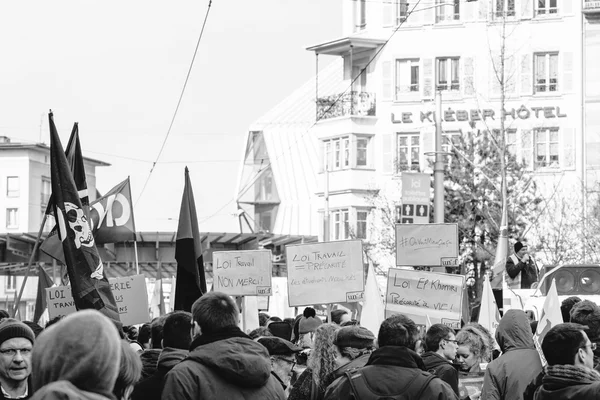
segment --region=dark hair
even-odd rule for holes
[[[594,302],[587,300],[583,300],[575,305],[572,309],[570,314],[571,316],[570,322],[587,326],[588,328],[588,335],[592,341],[600,341],[600,309]]]
[[[259,314],[259,326],[265,326],[268,321],[270,317],[267,313],[262,312],[260,313]]]
[[[353,319],[348,321],[347,321],[341,324],[341,327],[351,326],[360,325],[359,321],[355,320],[357,319]]]
[[[273,322],[282,322],[281,318],[277,317],[278,316],[274,316],[269,318],[268,323]]]
[[[236,303],[227,295],[221,292],[208,292],[193,303],[192,310],[193,320],[198,324],[203,334],[208,333],[216,332],[224,328],[238,325],[239,312]]]
[[[550,329],[545,336],[541,347],[544,355],[549,365],[573,365],[575,357],[579,348],[584,347],[586,343],[583,333],[587,328],[583,325],[572,323],[563,323],[555,326]]]
[[[378,343],[380,347],[387,346],[402,346],[413,350],[418,339],[419,333],[419,329],[413,320],[402,314],[396,314],[384,320],[380,327],[378,335]]]
[[[163,327],[163,347],[169,347],[186,350],[189,349],[192,340],[190,331],[192,318],[191,313],[184,311],[175,311],[166,315]]]
[[[331,311],[331,316],[332,322],[338,325],[342,324],[341,323],[341,320],[344,315],[348,314],[349,313],[345,310],[341,309],[339,309]]]
[[[268,336],[273,336],[269,329],[263,326],[259,326],[261,327],[255,329],[251,331],[248,335],[253,340],[259,337]]]
[[[563,318],[563,322],[570,322],[571,317],[570,314],[571,311],[576,304],[582,301],[579,297],[575,296],[572,296],[562,301],[561,306],[561,313]]]
[[[30,321],[21,321],[25,324],[31,328],[34,333],[35,337],[37,338],[39,334],[43,331],[43,328],[38,324],[34,322]]]
[[[306,307],[303,312],[303,315],[305,318],[316,317],[316,311],[314,308],[310,307]]]
[[[290,326],[291,327],[293,328],[295,321],[295,319],[290,317],[286,318],[284,318],[283,321],[284,322],[288,323]]]
[[[57,316],[51,319],[46,323],[45,328],[46,329],[60,321],[60,320],[64,318],[64,314],[63,316]]]
[[[138,329],[133,325],[129,325],[127,326],[123,326],[123,331],[129,341],[137,341],[138,333]]]
[[[136,351],[131,348],[129,343],[125,340],[121,340],[121,357],[118,375],[113,389],[113,393],[117,399],[122,399],[127,388],[136,384],[140,380],[142,369],[142,363]]]
[[[167,316],[160,316],[155,318],[151,322],[151,336],[152,340],[151,344],[151,348],[158,349],[162,348],[161,344],[163,337],[163,329],[166,317]]]
[[[138,332],[138,342],[142,344],[143,345],[148,344],[151,338],[151,324],[149,323],[144,323],[140,328]]]
[[[4,309],[0,309],[0,320],[6,318],[10,318],[10,314],[5,310]]]
[[[439,345],[442,339],[447,339],[449,334],[452,333],[454,334],[454,330],[451,328],[443,324],[433,324],[426,333],[425,338],[425,343],[427,351],[431,351],[435,352],[439,349]]]

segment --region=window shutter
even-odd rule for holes
[[[490,2],[490,0],[478,0],[477,2],[471,3],[473,4],[477,4],[479,8],[479,19],[485,21],[489,20],[488,19],[488,13]]]
[[[533,73],[532,69],[533,65],[532,58],[531,54],[522,55],[520,68],[521,72],[521,84],[520,93],[523,95],[531,95],[533,92]]]
[[[384,174],[391,174],[394,169],[394,152],[395,148],[393,138],[393,134],[387,133],[382,134],[382,170]]]
[[[420,140],[421,144],[420,159],[420,170],[424,171],[432,168],[431,160],[432,163],[435,159],[435,156],[428,156],[424,153],[430,153],[435,151],[435,129],[431,129],[425,129],[421,131]]]
[[[423,92],[422,94],[424,98],[431,99],[433,98],[435,93],[434,86],[434,68],[433,63],[434,65],[433,59],[429,58],[422,59],[423,71],[422,75],[423,79]]]
[[[395,25],[394,20],[394,15],[393,4],[392,0],[384,0],[382,4],[382,8],[383,16],[382,14],[383,27],[391,27]]]
[[[573,52],[562,52],[563,70],[563,78],[562,93],[569,93],[573,92],[574,87],[573,80]]]
[[[535,0],[521,0],[521,19],[531,19],[533,15],[533,11],[532,7]],[[566,0],[564,1],[568,1],[570,0]]]
[[[393,81],[392,76],[392,61],[383,61],[382,64],[382,101],[388,101],[392,100],[392,86]]]
[[[521,146],[523,162],[527,170],[533,169],[533,148],[532,131],[529,129],[521,129],[521,142],[522,146]]]
[[[474,57],[465,57],[463,60],[463,77],[464,95],[471,96],[475,94],[474,81],[475,76],[474,75]]]
[[[565,128],[561,130],[562,146],[562,156],[561,165],[563,169],[571,169],[575,167],[575,128]]]

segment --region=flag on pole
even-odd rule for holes
[[[46,289],[52,287],[54,283],[51,277],[47,273],[41,265],[38,269],[38,280],[37,295],[34,314],[33,322],[37,323],[46,309],[47,308],[46,295]]]
[[[75,305],[77,309],[96,309],[120,324],[118,309],[108,281],[103,272],[103,264],[100,258],[81,199],[80,194],[74,181],[54,123],[52,111],[49,116],[51,143],[50,147],[52,192],[54,197],[53,205],[57,223],[58,236],[61,241]]]
[[[478,323],[488,330],[493,338],[495,338],[495,333],[500,321],[500,315],[492,289],[489,280],[484,280],[482,296],[479,314]]]
[[[185,183],[179,217],[178,229],[176,239],[176,243],[175,258],[177,262],[177,272],[176,289],[174,305],[175,310],[191,311],[191,307],[195,300],[207,292],[207,288],[203,260],[202,248],[199,231],[195,203],[188,169],[186,166],[185,171]]]
[[[542,351],[541,345],[546,334],[551,328],[563,322],[560,306],[561,306],[561,302],[559,300],[554,278],[545,300],[543,306],[535,334],[533,335],[533,339],[541,359],[542,364],[544,367],[547,363]]]
[[[506,191],[505,183],[503,181],[502,186],[502,213],[499,234],[492,272],[493,273],[491,285],[492,289],[502,289],[505,269],[509,249],[508,242],[508,217]]]
[[[130,183],[129,177],[111,189],[108,193],[92,202],[90,205],[90,219],[95,241],[99,244],[122,242],[135,240],[135,226]]]
[[[365,286],[365,299],[361,313],[360,321],[360,325],[368,329],[376,335],[379,331],[381,324],[385,318],[385,309],[380,291],[376,279],[374,269],[371,263],[369,263],[366,285]]]

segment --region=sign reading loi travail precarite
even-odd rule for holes
[[[458,256],[458,224],[396,224],[396,266],[454,266],[454,261]]]
[[[213,255],[214,290],[222,292],[229,295],[244,296],[270,296],[272,292],[271,286],[272,268],[271,251],[267,250],[250,250],[246,251],[236,251],[214,252]]]
[[[364,280],[362,254],[362,242],[358,240],[352,240],[300,245],[286,246],[286,254],[288,277],[288,295],[290,307],[308,305],[363,301],[364,297]]]
[[[386,299],[386,317],[398,313],[406,314],[418,324],[425,325],[428,316],[432,324],[442,323],[459,330],[462,311],[462,297],[464,293],[464,275],[446,274],[423,271],[391,268],[388,273],[388,283]]]

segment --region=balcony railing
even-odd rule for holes
[[[376,110],[375,93],[351,91],[341,95],[339,94],[321,97],[317,98],[317,119],[325,119],[343,116],[376,116]]]

